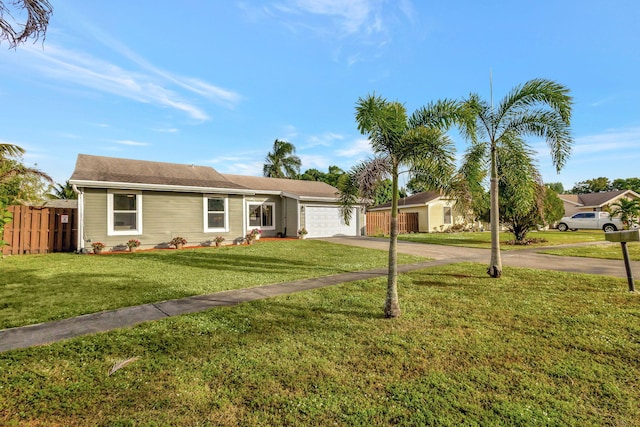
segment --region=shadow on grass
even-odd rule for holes
[[[330,270],[335,271],[335,268],[329,267],[310,266],[310,262],[284,259],[280,257],[273,257],[251,254],[226,252],[223,250],[213,250],[210,252],[189,252],[173,253],[169,254],[149,252],[136,254],[136,258],[172,265],[184,267],[188,267],[211,270],[259,273],[267,273],[280,272],[285,269],[290,271],[295,269],[302,270]]]
[[[412,284],[416,286],[444,288],[460,287],[461,288],[467,287],[470,285],[469,280],[473,280],[476,285],[483,285],[496,280],[487,275],[466,274],[452,273],[430,273],[421,271],[418,277],[414,277]],[[449,279],[443,281],[442,277],[453,278],[453,280]],[[482,283],[475,283],[478,281],[482,281]]]

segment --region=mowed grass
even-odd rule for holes
[[[400,276],[401,319],[388,320],[381,317],[386,284],[384,278],[351,283],[177,317],[42,347],[0,354],[0,425],[122,426],[153,425],[252,425],[313,426],[340,425],[536,426],[545,425],[638,425],[640,378],[640,296],[628,293],[624,279],[507,268],[501,280],[487,278],[484,265],[462,264],[422,270]],[[140,358],[108,376],[113,364],[133,357]]]
[[[556,249],[549,249],[540,252],[542,253],[563,256],[588,257],[593,258],[612,259],[623,260],[623,255],[621,245],[620,243],[612,243],[603,245],[579,247]],[[627,248],[630,260],[635,261],[640,261],[640,242],[627,242]]]
[[[509,244],[509,242],[514,240],[513,234],[504,232],[500,233],[501,250],[513,250],[579,243],[604,241],[604,232],[597,230],[582,230],[574,232],[560,232],[556,230],[550,230],[548,231],[535,231],[528,233],[527,238],[545,239],[546,242],[527,245],[517,245]],[[491,235],[489,231],[483,232],[436,233],[423,233],[403,234],[398,237],[401,240],[410,241],[420,243],[435,244],[479,248],[490,249],[491,245]]]
[[[176,250],[165,250],[99,255],[51,254],[8,257],[0,261],[0,329],[71,317],[78,315],[123,307],[221,291],[368,269],[385,266],[388,259],[387,252],[333,244],[316,240],[283,240],[262,242],[249,246],[237,246]],[[402,264],[426,259],[403,255],[399,259]]]

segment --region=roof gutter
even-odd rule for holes
[[[190,186],[152,184],[117,182],[77,180],[70,180],[70,183],[75,186],[90,188],[106,188],[115,189],[138,190],[181,192],[200,193],[228,194],[255,195],[256,191],[247,189],[225,188]]]

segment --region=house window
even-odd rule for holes
[[[205,232],[228,232],[228,199],[225,197],[204,196],[204,218]]]
[[[443,224],[447,225],[451,225],[452,223],[452,208],[450,207],[446,207],[446,205],[443,209]]]
[[[249,214],[248,223],[250,228],[259,228],[265,230],[275,230],[275,203],[264,203],[258,204],[248,203],[248,216]]]
[[[140,192],[120,192],[112,191],[108,193],[107,203],[108,213],[108,235],[137,235],[142,234],[142,196]]]

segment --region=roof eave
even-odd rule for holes
[[[75,180],[71,179],[69,183],[78,187],[136,190],[160,191],[179,192],[206,193],[227,194],[250,195],[255,195],[257,191],[251,190],[228,188],[170,185],[135,183],[82,180]]]

